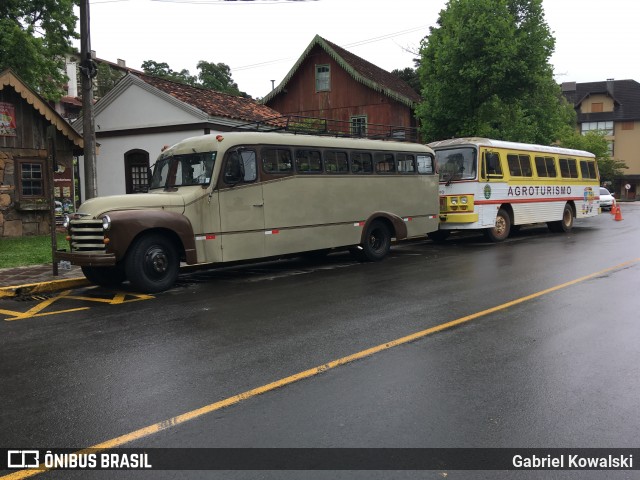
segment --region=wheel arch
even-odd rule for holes
[[[366,242],[366,233],[369,226],[373,221],[379,220],[385,223],[389,229],[391,236],[399,240],[406,239],[408,234],[406,224],[402,218],[390,212],[375,212],[366,220],[362,230],[361,239],[361,243]]]
[[[107,212],[112,222],[111,229],[105,234],[110,240],[107,248],[115,254],[118,262],[124,259],[130,246],[142,235],[149,233],[159,233],[169,237],[176,247],[180,256],[189,264],[197,263],[195,244],[195,239],[192,226],[188,218],[179,213],[160,210],[128,210]]]

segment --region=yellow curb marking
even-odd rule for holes
[[[544,290],[504,303],[500,305],[441,324],[392,341],[382,344],[298,373],[236,395],[148,426],[123,435],[75,452],[76,454],[95,453],[105,450],[110,450],[192,420],[204,415],[239,403],[262,394],[319,374],[331,369],[338,367],[389,349],[471,321],[478,318],[488,315],[577,284],[613,271],[622,269],[640,262],[640,258],[631,260]],[[22,480],[50,470],[41,463],[38,469],[21,470],[0,478],[0,480]]]

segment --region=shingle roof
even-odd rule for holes
[[[8,86],[12,87],[24,100],[31,105],[79,149],[83,149],[83,139],[62,116],[53,109],[44,99],[21,80],[19,76],[10,69],[0,72],[0,91]]]
[[[270,108],[251,99],[227,94],[204,88],[192,86],[139,73],[130,72],[146,83],[158,89],[187,104],[192,106],[213,117],[222,117],[249,122],[262,121],[282,115]]]
[[[326,52],[346,71],[357,81],[398,101],[412,107],[421,100],[420,95],[402,79],[365,60],[337,45],[321,37],[316,35],[294,66],[279,85],[261,101],[266,103],[283,91],[287,84],[315,46],[319,46]]]
[[[614,112],[583,113],[585,114],[578,113],[578,122],[611,120],[616,121],[628,121],[640,119],[640,83],[634,80],[611,80],[597,82],[575,83],[575,90],[563,91],[565,98],[577,108],[588,97],[595,94],[605,94],[610,96],[614,102]]]

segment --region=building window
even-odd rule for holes
[[[330,69],[329,65],[316,65],[315,76],[315,82],[316,92],[329,91],[330,89]]]
[[[45,196],[45,191],[44,162],[31,160],[27,161],[19,161],[20,175],[20,193],[22,198],[41,198]]]
[[[635,122],[633,121],[624,121],[621,126],[622,130],[634,130],[634,126]]]
[[[367,134],[367,116],[353,116],[350,121],[351,125],[351,136],[365,137]]]
[[[603,132],[608,136],[614,136],[614,121],[598,121],[596,122],[585,122],[581,124],[581,132],[583,135],[590,131],[599,131]]]
[[[591,112],[594,113],[598,113],[603,112],[603,103],[601,102],[593,102],[591,106]]]
[[[128,194],[149,192],[149,153],[143,150],[133,150],[125,153],[125,173],[126,193]]]

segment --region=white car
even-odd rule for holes
[[[602,210],[610,210],[615,202],[613,195],[604,187],[600,187],[600,206]]]

